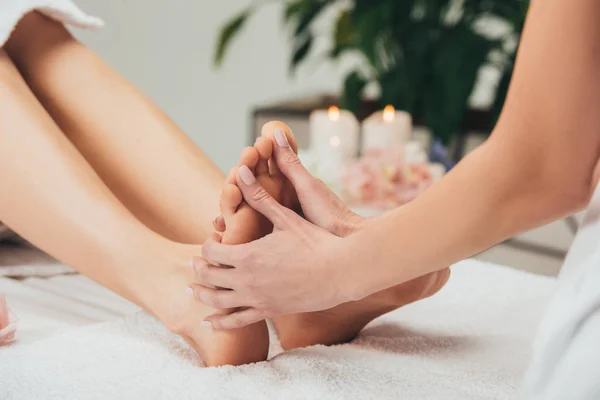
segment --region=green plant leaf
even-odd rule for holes
[[[298,39],[298,43],[293,53],[290,65],[290,73],[294,73],[297,67],[306,57],[310,51],[313,43],[313,35],[308,34]]]
[[[239,32],[244,25],[251,13],[251,9],[250,7],[227,22],[221,29],[217,43],[214,59],[214,65],[218,67],[222,65],[226,51],[232,40]]]
[[[461,128],[465,113],[468,108],[468,102],[476,82],[479,70],[486,61],[489,53],[494,43],[477,34],[465,25],[459,25],[444,31],[433,61],[433,80],[428,92],[424,94],[424,115],[427,124],[432,130],[435,136],[447,144],[450,140]]]
[[[361,14],[359,14],[354,9],[352,16],[356,23],[358,39],[358,45],[360,50],[365,56],[371,65],[376,70],[381,70],[380,47],[382,32],[382,23],[381,10],[376,7],[365,8]]]
[[[391,2],[389,0],[354,0],[354,14],[359,15],[367,13],[375,9],[379,8],[382,4]],[[390,0],[394,2],[397,0]],[[406,0],[402,0],[403,3]]]
[[[357,44],[357,32],[352,19],[352,15],[350,10],[344,10],[340,12],[340,13],[335,25],[334,34],[334,41],[336,44],[349,46]]]
[[[333,47],[330,52],[330,57],[334,59],[338,58],[343,52],[356,47],[358,43],[358,36],[352,20],[351,13],[349,10],[343,10],[339,15],[336,21],[333,36]]]
[[[306,34],[307,30],[312,23],[316,18],[324,9],[328,5],[333,2],[331,0],[304,0],[307,5],[303,7],[301,11],[298,16],[298,22],[294,31],[294,36],[301,36]]]
[[[300,13],[305,9],[309,2],[305,0],[297,0],[290,3],[286,4],[284,11],[284,23],[288,23],[291,21]]]
[[[347,109],[355,114],[358,114],[361,105],[362,93],[368,82],[358,71],[354,71],[345,78],[341,106],[345,109]]]
[[[407,73],[406,64],[402,63],[397,63],[393,68],[379,76],[378,81],[381,87],[381,95],[379,101],[380,106],[393,105],[396,109],[405,110],[412,113],[413,111],[411,104],[411,95],[413,91],[411,86],[411,82]]]

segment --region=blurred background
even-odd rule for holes
[[[315,93],[336,93],[340,90],[344,71],[352,67],[351,62],[328,63],[316,69],[301,66],[293,78],[289,72],[290,39],[282,23],[283,3],[274,1],[256,9],[256,14],[249,20],[230,50],[222,67],[217,69],[213,63],[216,43],[223,24],[253,2],[244,0],[208,1],[172,0],[168,1],[126,0],[81,0],[76,3],[89,13],[103,18],[107,26],[96,32],[74,31],[80,39],[94,49],[108,62],[161,106],[224,171],[236,163],[240,150],[249,143],[250,116],[254,107]]]
[[[236,0],[216,1],[78,0],[77,4],[87,12],[103,19],[107,26],[96,32],[73,30],[77,37],[96,51],[110,64],[152,99],[225,171],[236,163],[240,150],[253,142],[259,126],[268,119],[277,118],[291,124],[303,147],[308,147],[311,111],[333,105],[351,111],[360,121],[387,105],[409,113],[423,150],[431,161],[447,169],[487,138],[498,116],[508,87],[528,3],[523,0],[273,0],[258,1]],[[549,275],[557,273],[577,228],[577,218],[570,218],[522,235],[479,255],[481,259]]]

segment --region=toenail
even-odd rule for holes
[[[207,321],[202,321],[200,324],[201,327],[206,328],[212,329],[212,325],[211,322]]]
[[[250,169],[246,166],[242,166],[238,169],[238,173],[242,181],[247,185],[251,185],[255,183],[255,178],[253,174]]]
[[[194,297],[194,292],[192,288],[188,287],[186,289],[186,293],[191,296]]]
[[[274,135],[277,145],[282,148],[287,147],[288,147],[289,144],[286,136],[282,129],[278,129],[274,131]]]

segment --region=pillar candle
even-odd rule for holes
[[[311,150],[314,156],[315,170],[317,175],[330,186],[338,184],[344,168],[351,160],[355,158],[358,152],[359,137],[359,125],[355,115],[346,110],[341,110],[334,106],[326,110],[316,110],[311,113],[309,121]]]
[[[388,106],[382,111],[376,112],[370,116],[363,122],[362,131],[362,152],[365,153],[371,150],[393,149],[397,148],[401,151],[410,138],[412,130],[412,118],[407,112],[395,110],[393,106]]]

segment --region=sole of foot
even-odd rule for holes
[[[289,315],[276,317],[274,321],[283,349],[290,349],[318,344],[329,345],[343,343],[353,339],[368,322],[384,314],[406,305],[431,296],[438,292],[449,279],[450,269],[445,270],[426,275],[377,293],[359,301],[346,303],[325,311]],[[279,171],[272,159],[274,141],[273,136],[276,129],[282,129],[293,149],[297,151],[296,140],[288,125],[276,121],[265,125],[254,147],[255,152],[252,156],[249,147],[243,151],[238,165],[247,165],[255,174],[257,179],[263,186],[277,201],[290,208],[298,201],[296,193],[290,182]],[[227,199],[222,199],[232,210],[237,203],[236,220],[223,214],[225,207],[221,206],[226,228],[222,240],[238,240],[252,237],[251,240],[261,237],[271,232],[272,228],[266,219],[243,202],[241,193],[235,183],[236,167],[230,171],[223,194]]]
[[[450,270],[446,269],[442,271],[431,273],[369,296],[359,301],[345,303],[328,310],[316,312],[287,315],[275,318],[275,324],[282,347],[287,350],[305,347],[317,344],[330,345],[345,343],[354,339],[367,324],[376,318],[402,307],[434,295],[445,285],[450,276]]]

